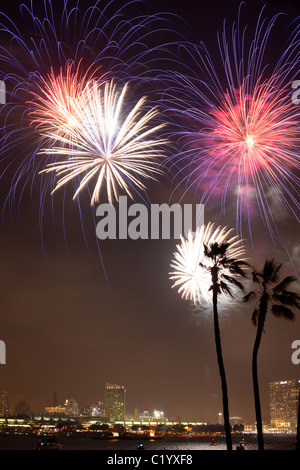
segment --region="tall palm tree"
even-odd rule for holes
[[[266,259],[262,271],[257,271],[253,269],[252,276],[253,282],[258,285],[258,289],[250,291],[243,299],[244,303],[257,299],[258,305],[254,310],[252,317],[252,322],[257,328],[256,336],[253,349],[252,362],[252,371],[257,429],[258,441],[258,450],[264,450],[264,445],[261,410],[258,379],[257,358],[269,306],[271,306],[271,311],[274,316],[284,318],[291,321],[295,318],[293,308],[300,309],[300,297],[297,293],[287,290],[292,282],[298,280],[292,276],[286,276],[283,280],[279,281],[282,264],[277,263],[272,259]]]
[[[221,382],[223,405],[224,426],[226,438],[227,450],[232,450],[231,428],[230,423],[229,416],[228,395],[226,377],[223,359],[218,313],[218,297],[222,292],[233,297],[234,295],[232,290],[229,286],[230,284],[244,291],[244,286],[234,277],[237,276],[247,277],[244,268],[249,265],[244,261],[229,257],[228,256],[230,245],[227,241],[222,243],[213,243],[208,246],[204,244],[204,250],[205,256],[209,261],[209,266],[204,266],[210,271],[212,284],[210,288],[213,298],[213,308],[214,328],[217,357]]]

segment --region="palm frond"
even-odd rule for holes
[[[263,279],[263,276],[260,272],[253,270],[252,274],[252,278],[253,282],[257,283],[261,283]]]
[[[221,281],[220,284],[220,288],[222,292],[231,296],[232,297],[234,297],[232,290],[230,288],[225,282]]]
[[[252,314],[252,319],[251,317],[252,323],[255,325],[253,326],[257,326],[259,314],[259,310],[257,309],[255,309]]]
[[[258,293],[254,291],[251,291],[243,297],[242,301],[246,303],[252,300],[257,297]]]
[[[248,277],[247,276],[247,273],[245,269],[245,268],[249,268],[249,264],[247,262],[239,260],[231,259],[230,261],[229,259],[226,265],[226,266],[231,273],[235,275],[238,275],[244,278]]]
[[[300,302],[300,295],[298,293],[290,291],[282,290],[281,294],[284,295],[293,297],[294,299]]]
[[[273,292],[272,299],[282,305],[285,305],[300,309],[300,297],[296,294],[292,292],[286,292],[286,294],[282,294],[274,293]]]
[[[273,288],[274,292],[279,292],[284,290],[292,283],[298,280],[297,279],[297,278],[293,276],[287,276],[278,284]]]
[[[272,283],[276,283],[278,281],[279,273],[282,267],[282,264],[278,264],[274,263],[274,271],[272,276],[271,274],[271,277],[270,282]]]
[[[212,259],[216,259],[217,257],[221,259],[224,258],[226,259],[226,251],[228,250],[229,244],[228,242],[219,243],[215,242],[216,243],[212,243],[208,246],[204,244],[204,250],[205,256]]]
[[[274,259],[266,259],[263,269],[261,275],[262,273],[265,282],[270,283],[274,283],[278,281],[278,278],[280,270],[282,266],[282,264],[276,263]]]
[[[222,277],[227,281],[237,287],[238,287],[243,293],[245,289],[243,284],[236,279],[232,276],[226,275],[227,274],[222,274]]]
[[[271,311],[275,317],[282,317],[288,320],[292,321],[295,319],[295,315],[293,311],[290,309],[282,305],[272,305]]]
[[[204,249],[204,253],[205,257],[210,257],[209,254],[209,250],[208,246],[204,243],[203,245]]]

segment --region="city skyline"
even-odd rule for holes
[[[0,250],[1,278],[1,326],[0,339],[6,344],[6,364],[0,364],[0,390],[7,390],[11,397],[19,396],[37,410],[51,405],[54,389],[60,402],[61,397],[74,397],[77,403],[88,404],[104,400],[104,383],[126,384],[126,408],[134,413],[134,408],[164,410],[167,416],[182,416],[183,420],[217,422],[222,406],[222,400],[213,333],[211,306],[195,306],[181,299],[169,280],[170,264],[178,240],[101,240],[99,254],[94,224],[89,220],[86,225],[86,237],[91,243],[87,246],[76,207],[72,200],[72,191],[67,191],[67,201],[63,214],[59,197],[47,200],[42,238],[39,223],[41,219],[39,192],[25,193],[16,213],[9,209],[3,215]],[[256,330],[251,321],[253,307],[243,303],[242,295],[220,306],[220,322],[224,359],[227,375],[230,416],[242,416],[246,422],[255,422],[255,414],[251,370],[251,357]],[[300,366],[292,362],[293,342],[300,339],[300,316],[298,312],[293,323],[268,315],[259,355],[259,373],[263,421],[269,420],[269,382],[300,378]],[[300,273],[300,251],[298,225],[292,216],[276,206],[280,227],[286,246],[274,245],[270,236],[263,234],[259,217],[253,219],[253,247],[250,239],[246,241],[251,262],[260,270],[266,257],[273,257],[282,264],[285,276]],[[195,1],[189,0],[188,5],[177,2],[164,2],[163,9],[181,16],[191,23],[192,33],[199,40],[205,39],[214,51],[217,47],[217,31],[222,28],[224,16],[231,21],[237,17],[239,2],[209,4],[202,1],[202,10]],[[160,184],[150,184],[148,195],[152,203],[169,203],[173,185],[167,177],[162,177]],[[235,218],[228,210],[226,216],[216,213],[212,202],[205,205],[205,223],[211,220],[235,227]],[[300,14],[298,2],[266,2],[268,12],[288,11],[293,19]],[[0,194],[2,207],[7,204],[12,168],[2,174]],[[248,5],[249,19],[255,21],[263,4],[258,0]],[[198,194],[188,193],[182,198],[181,203],[199,204]],[[4,13],[16,15],[11,6],[2,6]],[[161,11],[160,2],[153,2],[150,10]],[[52,202],[59,209],[52,220]],[[63,231],[62,220],[66,216],[67,232]],[[172,196],[172,202],[178,203],[181,196]],[[198,5],[199,15],[193,15]]]
[[[27,400],[22,397],[16,397],[15,402],[11,400],[10,394],[5,390],[0,390],[0,416],[12,416],[35,413],[42,414],[58,414],[62,413],[71,416],[87,416],[110,421],[117,422],[134,419],[135,421],[151,419],[154,420],[160,419],[173,422],[179,421],[194,422],[205,422],[208,424],[223,424],[223,415],[221,411],[216,414],[215,418],[208,422],[200,418],[196,419],[192,417],[184,417],[178,414],[170,416],[167,411],[163,410],[159,411],[155,408],[150,406],[143,408],[136,406],[132,409],[126,408],[126,399],[127,389],[125,385],[111,384],[106,381],[104,391],[100,399],[94,402],[80,404],[73,395],[59,401],[57,391],[53,392],[52,403],[49,402],[40,409],[33,409],[30,405],[30,400]],[[267,413],[268,419],[263,420],[264,425],[280,429],[283,432],[289,431],[291,424],[294,429],[297,425],[297,419],[300,385],[300,379],[291,378],[270,382],[268,384],[269,396]],[[237,419],[234,409],[230,416],[232,422],[238,420],[240,424],[254,425],[255,421],[246,421],[242,413]],[[16,410],[24,410],[20,413]],[[286,424],[288,421],[290,425]]]

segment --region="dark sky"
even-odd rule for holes
[[[67,398],[75,398],[82,408],[103,399],[105,381],[127,385],[127,413],[133,412],[136,406],[143,410],[161,409],[171,418],[181,416],[185,419],[216,422],[218,413],[221,409],[221,391],[215,351],[211,310],[204,309],[196,311],[172,289],[168,275],[170,262],[177,242],[164,240],[106,241],[100,244],[111,290],[108,286],[94,241],[94,226],[88,228],[89,252],[83,239],[74,205],[68,201],[66,208],[68,250],[62,233],[62,214],[58,208],[55,224],[49,214],[43,228],[44,252],[42,247],[38,217],[38,201],[36,195],[31,201],[25,196],[20,208],[19,217],[14,213],[12,222],[6,214],[1,228],[0,259],[1,339],[5,341],[7,349],[7,364],[0,366],[0,388],[8,391],[14,405],[20,396],[36,410],[52,404],[55,390],[60,404]],[[222,343],[229,391],[230,416],[240,416],[247,422],[254,422],[254,408],[251,375],[251,356],[255,333],[251,320],[252,306],[244,306],[238,301],[220,310]],[[268,381],[299,378],[299,366],[293,365],[291,359],[291,343],[300,336],[299,318],[292,324],[269,315],[259,355],[259,374],[261,387],[263,419],[269,418]],[[183,16],[191,23],[191,29],[197,38],[213,45],[224,16],[235,17],[239,1],[207,2],[188,0],[184,2],[151,2],[151,9],[170,11]],[[260,267],[267,255],[285,263],[285,274],[293,271],[286,252],[279,246],[275,247],[265,233],[256,228],[260,225],[254,219],[255,247],[248,250],[254,264]],[[295,266],[300,270],[300,248],[297,221],[283,212],[280,216],[280,229],[289,248]],[[167,202],[170,189],[169,183],[163,178],[161,186],[153,184],[149,195],[153,202]],[[297,2],[269,1],[270,12],[285,11],[297,15]],[[265,2],[250,1],[249,22]],[[4,178],[1,188],[1,201],[5,199],[8,183]],[[209,222],[212,209],[208,206],[205,210],[205,222]],[[221,217],[217,222],[230,225],[229,214],[224,221]],[[197,203],[197,195],[189,195],[189,202]]]

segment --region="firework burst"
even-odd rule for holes
[[[138,99],[146,93],[141,90],[141,84],[148,86],[155,76],[155,58],[160,50],[160,59],[166,58],[167,52],[156,31],[168,31],[171,37],[174,16],[165,14],[144,14],[140,0],[126,3],[120,6],[114,1],[96,1],[91,6],[81,5],[79,0],[63,0],[54,6],[50,0],[42,2],[32,0],[20,5],[20,16],[11,20],[5,13],[0,13],[0,26],[2,37],[0,49],[0,79],[5,81],[7,92],[7,102],[1,109],[3,135],[0,142],[2,147],[1,170],[2,177],[9,174],[11,183],[4,208],[8,205],[10,210],[18,206],[27,186],[39,191],[41,215],[44,208],[45,198],[56,186],[55,173],[40,173],[50,163],[56,163],[56,155],[39,151],[47,145],[44,135],[51,133],[51,138],[56,133],[57,137],[70,139],[77,122],[77,116],[73,113],[79,109],[77,102],[82,102],[81,95],[86,96],[85,90],[93,82],[101,83],[105,80],[114,79],[121,85],[134,81],[135,95]],[[147,94],[149,100],[149,88]]]
[[[181,151],[170,159],[180,186],[184,185],[185,190],[194,189],[201,192],[203,204],[212,199],[224,212],[226,204],[232,213],[234,203],[235,207],[238,234],[242,235],[243,226],[246,221],[251,234],[251,224],[258,212],[272,237],[277,232],[276,219],[279,207],[292,214],[298,222],[300,205],[298,198],[300,179],[300,108],[293,103],[291,86],[298,73],[300,58],[299,25],[293,31],[283,53],[273,68],[265,64],[266,49],[278,15],[267,21],[261,13],[252,40],[248,40],[248,31],[241,29],[240,20],[233,27],[229,38],[226,26],[218,39],[221,60],[216,68],[205,46],[187,45],[183,50],[188,54],[190,67],[187,73],[178,73],[175,78],[169,77],[171,85],[165,95],[166,113],[174,117],[179,124],[174,133]]]
[[[228,243],[228,248],[227,257],[241,260],[245,253],[245,250],[238,236],[232,236],[232,229],[229,230],[225,227],[216,227],[211,223],[198,228],[195,234],[190,231],[187,238],[181,237],[181,244],[177,245],[177,250],[171,263],[172,272],[170,274],[170,279],[174,281],[172,287],[177,289],[183,299],[192,301],[195,304],[201,304],[203,300],[211,304],[212,300],[209,290],[212,282],[209,268],[212,266],[212,260],[205,256],[205,252],[204,245],[209,246],[216,243],[219,244]],[[229,271],[223,273],[230,275]]]
[[[84,188],[95,179],[95,183],[91,199],[91,206],[100,201],[100,194],[105,182],[109,204],[115,199],[118,200],[119,188],[126,191],[129,196],[133,198],[132,189],[147,189],[141,179],[155,179],[154,174],[160,171],[157,167],[159,162],[157,157],[163,154],[155,149],[164,144],[165,140],[150,138],[152,134],[162,128],[163,124],[152,126],[152,121],[158,114],[157,108],[152,108],[146,112],[144,110],[146,98],[142,97],[130,110],[126,109],[126,93],[128,89],[127,84],[119,91],[112,80],[104,84],[91,83],[83,89],[77,99],[72,101],[72,109],[67,115],[63,114],[63,120],[66,124],[61,127],[59,117],[53,129],[42,131],[42,139],[54,143],[48,148],[42,148],[39,153],[49,155],[56,155],[62,157],[59,161],[47,165],[43,172],[48,173],[55,172],[58,180],[53,192],[75,179],[81,177],[74,195],[74,200]],[[48,103],[53,104],[55,113],[57,104],[50,99]],[[73,118],[70,126],[69,122],[69,116]],[[39,106],[37,112],[41,111]]]
[[[73,62],[69,61],[66,65],[65,70],[61,69],[59,74],[56,76],[53,70],[45,78],[41,77],[38,93],[33,91],[30,93],[32,100],[27,103],[30,110],[28,114],[31,119],[31,125],[39,132],[37,133],[41,138],[51,132],[53,136],[55,132],[60,137],[69,135],[72,128],[77,127],[79,123],[77,113],[78,103],[82,102],[82,98],[93,83],[100,84],[104,82],[105,76],[101,77],[98,70],[93,72],[89,70],[81,77],[80,62],[76,69]]]

